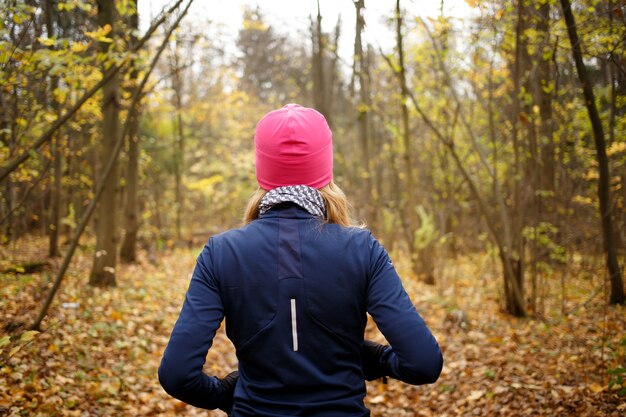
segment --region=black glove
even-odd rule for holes
[[[365,380],[372,381],[381,378],[386,384],[386,377],[388,376],[389,372],[387,361],[388,353],[390,350],[389,346],[380,344],[367,340],[365,340],[362,347],[362,367]]]
[[[234,393],[235,387],[237,383],[239,374],[238,371],[234,371],[222,378],[218,378],[218,379],[224,390],[224,393],[220,402],[218,408],[230,415],[234,404]]]

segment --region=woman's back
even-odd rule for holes
[[[361,343],[366,322],[366,298],[369,263],[369,233],[363,230],[322,223],[303,210],[293,205],[284,205],[271,211],[245,227],[214,237],[210,243],[214,271],[223,299],[227,333],[235,346],[239,362],[239,378],[233,415],[300,415],[305,409],[307,415],[369,415],[363,404],[365,387],[361,365]]]
[[[383,249],[367,230],[323,223],[302,209],[292,204],[282,204],[245,227],[212,238],[209,247],[215,280],[221,291],[226,319],[226,330],[238,353],[240,378],[235,393],[234,415],[330,415],[370,415],[363,403],[365,388],[362,367],[361,350],[368,309],[390,336],[398,338],[400,345],[393,348],[406,358],[406,363],[397,360],[396,370],[401,378],[412,379],[411,368],[419,358],[418,378],[424,378],[424,371],[439,375],[441,357],[434,354],[428,364],[429,356],[417,358],[417,352],[439,352],[438,348],[401,287],[400,282]]]

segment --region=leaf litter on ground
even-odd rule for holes
[[[626,309],[622,307],[605,307],[599,297],[567,316],[553,312],[544,320],[514,318],[500,312],[497,301],[497,274],[487,268],[484,254],[474,258],[458,259],[455,267],[441,272],[441,281],[435,288],[419,282],[402,262],[396,263],[408,293],[438,339],[444,353],[444,369],[437,384],[414,387],[393,380],[368,382],[366,403],[374,416],[569,416],[623,416],[626,411],[626,397],[618,395],[619,386],[609,389],[610,370],[624,368],[626,353]],[[79,252],[39,333],[25,329],[37,312],[51,279],[46,271],[29,274],[0,274],[0,304],[2,332],[0,336],[0,416],[225,416],[223,412],[196,409],[169,397],[158,384],[157,370],[162,353],[181,306],[199,249],[174,249],[160,254],[155,264],[142,259],[136,264],[119,266],[118,287],[106,290],[85,285],[92,259],[87,251]],[[238,367],[234,350],[222,326],[207,357],[205,373],[222,376]],[[366,337],[385,342],[371,319],[366,330]],[[570,304],[582,303],[592,290],[581,288],[579,297],[571,295]],[[45,253],[24,249],[26,257],[43,259]],[[45,248],[45,243],[41,240],[27,242],[28,247]],[[58,260],[51,260],[52,268],[58,267]]]

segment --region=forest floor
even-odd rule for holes
[[[597,290],[602,270],[567,277],[567,293],[562,300],[561,278],[545,279],[541,287],[545,294],[543,319],[516,319],[502,313],[497,302],[499,281],[491,258],[483,254],[457,259],[440,272],[440,283],[436,287],[424,285],[407,273],[401,261],[394,259],[414,303],[433,331],[444,352],[445,364],[441,379],[434,385],[414,387],[394,381],[368,383],[366,403],[374,416],[626,416],[626,396],[619,396],[620,384],[608,384],[618,377],[607,371],[626,367],[626,308],[605,306],[602,301],[604,293]],[[37,313],[49,282],[61,261],[54,259],[42,271],[30,274],[5,272],[0,275],[0,416],[224,416],[221,411],[210,412],[195,409],[169,397],[160,387],[156,373],[160,358],[180,308],[199,249],[169,249],[148,260],[145,254],[138,264],[119,266],[117,288],[106,290],[90,288],[85,284],[91,264],[91,248],[84,248],[75,258],[40,332],[30,332],[19,326],[31,321]],[[25,261],[45,260],[45,240],[30,238],[10,248],[0,248],[0,272]],[[221,328],[208,355],[206,373],[222,375],[236,368],[236,358],[232,347]],[[382,341],[382,337],[370,322],[367,337]]]

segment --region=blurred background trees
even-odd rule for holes
[[[83,244],[94,245],[93,285],[115,285],[115,265],[120,249],[123,262],[135,262],[139,246],[151,256],[172,245],[201,245],[211,234],[238,225],[247,199],[255,187],[252,138],[255,124],[265,112],[290,102],[316,107],[329,119],[335,139],[335,179],[353,201],[356,213],[388,248],[410,258],[415,276],[444,290],[455,285],[454,277],[442,274],[442,266],[469,252],[492,252],[501,278],[501,308],[514,315],[542,317],[547,297],[562,297],[568,286],[568,275],[581,273],[587,265],[606,264],[608,233],[619,273],[611,272],[613,283],[621,282],[626,240],[626,42],[626,5],[616,1],[579,0],[572,3],[581,55],[604,134],[607,168],[605,201],[600,205],[598,152],[561,5],[547,0],[532,1],[472,0],[472,14],[461,20],[443,15],[423,19],[406,11],[401,0],[389,4],[387,36],[396,40],[388,50],[364,41],[366,0],[353,0],[356,23],[352,51],[339,51],[343,34],[340,18],[329,32],[323,30],[324,9],[318,6],[299,33],[287,32],[258,6],[245,9],[232,52],[219,27],[183,22],[173,33],[144,90],[135,112],[130,111],[131,96],[166,33],[161,27],[141,46],[135,1],[113,1],[2,1],[0,29],[0,238],[5,246],[28,234],[49,234],[49,256],[62,255],[94,193],[105,165],[125,123],[130,127],[121,155]],[[46,132],[111,71],[117,72],[47,139]],[[612,285],[611,302],[624,303],[623,286]],[[561,294],[549,294],[545,283],[560,280]],[[612,225],[603,233],[600,206]]]

